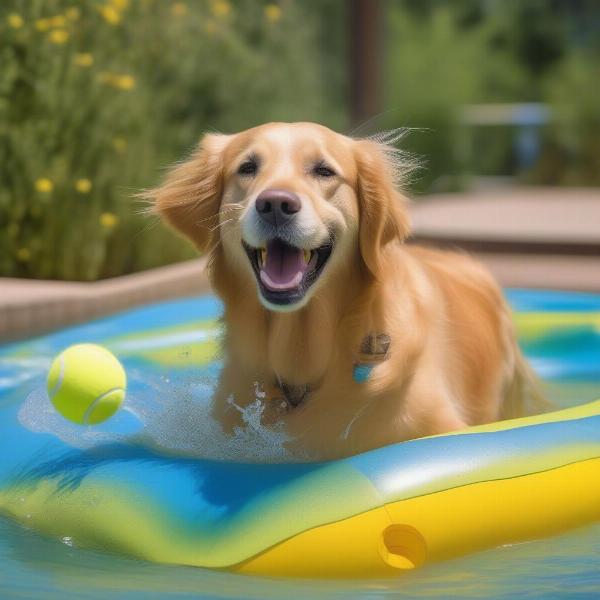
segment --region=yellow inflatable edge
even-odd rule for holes
[[[347,519],[308,530],[236,566],[231,570],[246,574],[320,578],[359,578],[395,576],[423,565],[495,547],[547,537],[600,519],[600,459],[591,459],[543,472],[502,480],[486,481],[392,503]]]

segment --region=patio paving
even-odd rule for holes
[[[495,187],[466,193],[430,195],[411,205],[415,242],[450,248],[461,248],[474,254],[487,265],[504,287],[526,287],[600,292],[600,188]]]
[[[433,239],[437,243],[453,243],[465,247],[469,245],[478,250],[503,251],[513,252],[518,251],[547,254],[564,254],[600,256],[600,188],[500,188],[456,194],[444,194],[428,196],[411,207],[415,237],[421,240]]]

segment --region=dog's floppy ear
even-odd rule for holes
[[[359,204],[359,242],[361,254],[368,270],[378,280],[382,271],[382,261],[385,248],[390,242],[403,240],[410,234],[410,224],[404,198],[396,188],[397,175],[391,149],[378,142],[369,140],[358,140],[356,144],[355,152],[357,168],[357,192]]]
[[[153,200],[155,212],[161,215],[170,225],[190,239],[201,252],[211,251],[218,245],[219,239],[218,227],[219,219],[219,211],[223,189],[223,153],[231,136],[216,134],[206,134],[188,159],[173,167],[161,185],[153,190],[148,191],[145,196]]]

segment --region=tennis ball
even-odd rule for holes
[[[55,358],[48,373],[47,386],[48,394],[54,406],[62,416],[78,424],[95,424],[105,421],[118,410],[125,396],[126,384],[126,373],[118,360],[109,350],[94,344],[77,344],[69,347]]]

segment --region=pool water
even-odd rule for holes
[[[244,413],[246,425],[233,439],[225,439],[208,416],[208,401],[218,373],[219,304],[212,296],[175,301],[141,308],[29,341],[0,347],[0,420],[17,417],[20,428],[58,437],[72,446],[86,448],[107,442],[132,439],[165,453],[224,459],[299,460],[284,453],[285,432],[259,427],[260,405]],[[70,539],[48,539],[6,519],[0,519],[0,598],[283,598],[461,597],[466,598],[600,598],[600,524],[553,538],[504,547],[425,568],[389,581],[301,581],[257,578],[181,566],[161,565],[74,547]],[[588,294],[510,290],[507,294],[512,305],[524,351],[544,381],[548,395],[560,408],[600,398],[600,297]],[[52,357],[66,346],[81,342],[104,343],[123,360],[130,380],[126,404],[116,417],[99,427],[81,428],[65,421],[53,411],[44,390],[44,379]],[[0,439],[2,455],[13,450]]]

